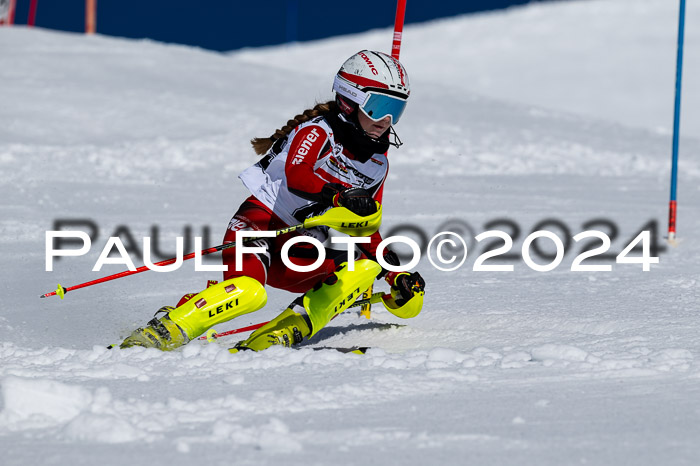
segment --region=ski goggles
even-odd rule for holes
[[[407,100],[381,93],[376,93],[371,91],[366,93],[366,98],[363,104],[358,106],[367,117],[374,121],[379,121],[383,119],[387,116],[391,116],[391,125],[397,124],[405,109]]]
[[[391,116],[392,125],[398,122],[406,106],[407,100],[402,98],[375,91],[369,91],[365,92],[353,87],[346,85],[347,81],[336,76],[334,83],[333,90],[343,96],[358,104],[358,106],[368,118],[374,121],[379,121],[387,116]]]

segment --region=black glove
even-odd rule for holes
[[[341,206],[362,217],[371,215],[377,212],[376,203],[369,192],[365,189],[356,187],[346,188],[340,184],[332,183],[328,183],[323,187],[322,194],[323,201],[326,205],[333,206]]]
[[[393,277],[394,284],[393,282],[392,288],[397,289],[402,297],[395,299],[396,304],[400,306],[404,305],[409,300],[413,297],[415,293],[421,292],[425,292],[425,282],[418,272],[412,273],[400,273]]]
[[[394,266],[400,266],[400,261],[398,256],[393,250],[386,249],[386,250],[383,256],[384,261],[389,265]],[[382,272],[377,276],[377,279],[381,279],[388,273],[387,269],[382,268]]]

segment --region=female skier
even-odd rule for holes
[[[410,93],[407,72],[399,61],[383,53],[364,50],[347,59],[336,75],[333,86],[335,100],[320,104],[303,112],[267,138],[255,138],[251,142],[256,153],[264,157],[239,177],[252,195],[242,203],[229,224],[223,243],[234,242],[238,230],[272,231],[301,223],[334,207],[344,207],[361,220],[376,215],[388,169],[387,152],[390,145],[398,147],[402,144],[393,129],[403,112]],[[425,282],[417,272],[388,272],[376,263],[377,247],[382,239],[377,230],[359,247],[360,255],[351,268],[346,252],[326,248],[325,260],[320,261],[318,249],[304,241],[287,248],[288,257],[297,266],[318,265],[312,271],[299,272],[285,266],[281,258],[285,243],[301,235],[296,232],[257,240],[244,247],[236,246],[223,250],[223,262],[228,268],[221,283],[210,282],[210,286],[202,292],[184,296],[175,308],[163,307],[164,316],[152,320],[125,339],[120,347],[141,346],[172,350],[201,335],[214,325],[262,308],[267,300],[265,285],[303,294],[277,317],[232,348],[231,352],[247,349],[259,351],[276,344],[292,346],[314,335],[336,315],[348,308],[377,278],[384,277],[392,288],[392,297],[385,301],[389,310],[402,317],[412,317],[420,311]],[[328,237],[328,228],[321,226],[303,230],[302,234],[324,242]],[[387,249],[382,258],[388,265],[399,266],[396,253]],[[408,305],[415,295],[421,298]]]

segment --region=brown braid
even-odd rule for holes
[[[338,110],[338,107],[335,101],[327,101],[329,102],[317,104],[311,109],[307,109],[301,114],[297,115],[292,119],[288,121],[286,125],[281,128],[276,130],[274,134],[269,137],[263,138],[255,138],[250,141],[257,155],[263,155],[268,152],[272,145],[278,140],[287,136],[300,124],[322,115],[325,115]]]

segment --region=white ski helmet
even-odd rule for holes
[[[410,93],[409,80],[405,68],[398,60],[382,52],[364,50],[357,53],[345,61],[335,77],[333,89],[336,93],[336,100],[342,112],[349,115],[358,107],[366,116],[376,122],[390,115],[392,125],[398,122],[404,110]]]

